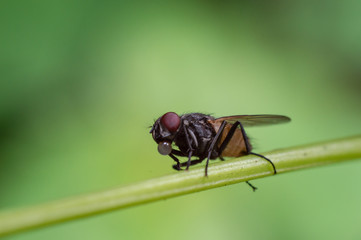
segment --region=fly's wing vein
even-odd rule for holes
[[[209,121],[211,124],[218,125],[224,121],[228,121],[227,122],[232,124],[239,120],[244,127],[257,126],[270,125],[274,124],[285,123],[292,121],[289,117],[281,115],[269,115],[263,114],[265,115],[238,115],[222,117],[214,119]]]

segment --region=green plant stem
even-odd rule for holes
[[[204,177],[204,167],[195,168],[189,171],[175,172],[170,175],[95,193],[69,198],[24,209],[10,210],[0,214],[0,236],[3,236],[33,228],[37,228],[48,225],[119,209],[186,194],[254,179],[273,175],[273,170],[271,165],[266,161],[261,158],[254,156],[246,156],[239,158],[210,164],[208,171],[209,177]],[[277,150],[263,154],[273,161],[277,169],[278,173],[283,173],[298,169],[317,166],[353,159],[361,158],[361,135],[353,137],[291,148]]]

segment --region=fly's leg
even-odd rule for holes
[[[188,146],[188,161],[186,162],[186,170],[188,170],[190,165],[197,164],[195,163],[192,164],[192,162],[191,158],[194,150],[191,145],[191,141],[188,132],[188,130],[184,124],[183,127],[185,133],[186,139]],[[180,163],[177,157],[173,156],[175,155],[180,156],[187,156],[182,152],[178,150],[172,149],[172,152],[168,155],[177,163],[173,165],[173,167],[174,169],[179,171],[183,169],[180,168],[185,165],[185,163]]]
[[[276,168],[274,164],[271,160],[264,156],[260,154],[252,152],[248,152],[248,154],[254,155],[262,158],[269,162],[272,166],[273,167],[274,175],[277,174]]]
[[[276,168],[274,164],[271,160],[266,157],[262,155],[257,153],[251,152],[251,149],[250,144],[245,131],[242,125],[239,121],[235,122],[238,123],[241,129],[244,140],[246,147],[247,154],[251,154],[262,158],[269,162],[272,166],[273,168],[274,174],[277,174]]]
[[[180,171],[178,170],[183,170],[180,167],[183,167],[188,165],[188,161],[186,162],[181,163],[180,162],[179,167],[178,169],[178,164],[174,164],[173,167],[174,169]],[[194,160],[191,160],[190,164],[189,164],[190,166],[195,165],[202,162],[205,159],[198,159]]]
[[[174,155],[184,157],[186,156],[184,153],[178,150],[174,149],[173,148],[171,153]]]
[[[235,122],[229,131],[225,139],[221,145],[220,147],[219,154],[220,156],[223,150],[224,150],[231,139],[232,138],[237,127],[240,126],[240,128],[242,132],[243,138],[246,148],[246,153],[247,155],[251,154],[262,158],[269,162],[272,165],[274,173],[275,174],[277,173],[276,168],[272,161],[264,156],[260,154],[252,152],[251,151],[251,147],[245,131],[242,125],[239,121]]]
[[[175,149],[172,149],[172,152],[168,155],[177,163],[172,166],[173,168],[174,169],[179,171],[184,169],[181,169],[182,166],[186,166],[185,165],[184,163],[180,163],[179,159],[175,156],[178,156],[185,157],[186,155],[180,151]]]
[[[254,186],[248,181],[245,182],[253,189],[253,191],[254,193],[257,189],[258,188]]]
[[[184,124],[183,127],[185,134],[188,146],[188,158],[186,170],[188,170],[191,164],[191,159],[194,149],[192,147],[191,140],[189,136],[188,130]]]
[[[168,155],[177,163],[173,165],[173,167],[174,169],[180,171],[178,170],[182,170],[181,167],[180,163],[177,157],[176,157],[171,153]]]
[[[208,149],[208,154],[206,163],[205,172],[205,176],[209,175],[208,174],[208,168],[209,160],[211,156],[213,150],[216,145],[216,144],[218,141],[218,140],[222,133],[226,124],[226,121],[223,121],[217,133],[216,134],[216,135],[212,141],[210,147]]]
[[[232,126],[228,132],[226,137],[222,143],[219,149],[219,156],[227,146],[234,134],[239,124],[241,126],[241,130],[243,129],[242,133],[246,147],[247,154],[249,154],[251,148],[247,137],[246,138],[245,132],[242,125],[237,121],[236,123],[232,125]],[[250,183],[251,182],[246,181],[247,184],[255,191],[257,188]]]
[[[259,154],[252,152],[251,151],[251,147],[245,131],[242,125],[239,121],[235,122],[229,131],[225,139],[222,143],[219,150],[219,154],[220,156],[222,152],[227,146],[234,134],[239,125],[242,132],[243,139],[246,147],[246,152],[248,155],[250,154],[258,156],[268,161],[272,166],[275,174],[277,173],[275,166],[271,160],[260,154]],[[255,191],[257,188],[247,181],[245,182]]]

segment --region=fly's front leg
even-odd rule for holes
[[[179,171],[182,170],[181,168],[183,165],[176,156],[180,156],[183,157],[187,155],[184,155],[181,151],[174,149],[172,149],[172,152],[168,155],[177,163],[172,166],[173,168],[174,169]]]
[[[202,162],[204,159],[197,159],[195,160],[191,160],[190,165],[190,166],[195,165]],[[188,165],[188,161],[186,162],[180,163],[180,167],[183,167]],[[183,170],[181,169],[176,168],[178,167],[177,164],[174,164],[173,167],[175,170]]]
[[[194,149],[192,147],[192,141],[190,137],[192,137],[193,141],[195,141],[195,145],[197,145],[198,144],[196,139],[195,138],[194,133],[186,127],[186,125],[183,125],[183,128],[185,135],[188,147],[188,158],[186,170],[188,170],[191,164],[191,159]],[[188,132],[189,131],[191,132]]]
[[[177,163],[173,165],[173,167],[174,169],[179,171],[182,170],[180,164],[180,163],[177,157],[176,157],[171,153],[168,155]]]

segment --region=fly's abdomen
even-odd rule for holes
[[[243,135],[241,129],[237,128],[234,133],[231,139],[221,154],[222,157],[237,157],[241,156],[246,155],[247,152],[245,143]],[[218,142],[218,148],[221,146],[228,134],[230,129],[232,126],[232,124],[227,123],[222,133]],[[214,128],[217,133],[218,131],[220,126],[221,125],[217,126],[219,124],[213,124]]]

